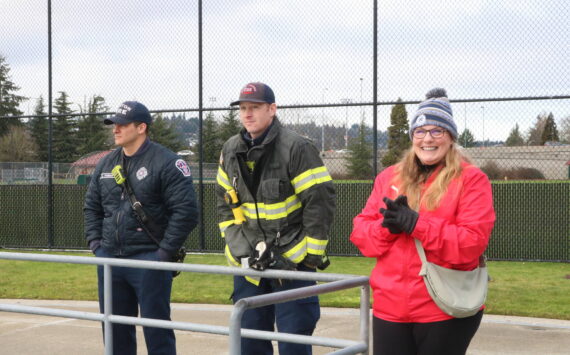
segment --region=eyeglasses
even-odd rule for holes
[[[428,131],[432,138],[439,138],[443,137],[446,131],[445,129],[440,128],[436,128],[429,130],[418,128],[419,129],[415,129],[413,133],[413,137],[416,138],[420,139],[425,137]]]

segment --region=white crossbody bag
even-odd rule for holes
[[[422,262],[422,266],[419,275],[423,277],[426,286],[431,297],[442,311],[451,316],[458,318],[463,318],[471,316],[477,313],[484,303],[487,295],[488,282],[489,278],[484,256],[483,255],[479,267],[471,271],[464,271],[445,268],[430,262],[426,260],[425,252],[419,240],[415,239],[416,248]]]

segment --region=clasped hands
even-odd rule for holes
[[[389,230],[393,234],[398,234],[404,232],[408,234],[411,234],[415,227],[419,216],[418,212],[411,209],[408,204],[407,197],[404,195],[399,195],[394,201],[386,197],[382,198],[387,207],[388,208],[380,208],[379,212],[383,215],[384,218],[381,225]]]

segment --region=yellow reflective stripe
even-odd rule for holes
[[[228,245],[226,244],[225,248],[224,253],[228,262],[229,266],[241,267],[241,264],[233,257],[231,253]],[[259,286],[261,278],[259,277],[255,277],[245,276],[245,279],[253,284],[257,286]]]
[[[243,203],[242,207],[245,216],[251,219],[255,219],[259,217],[261,219],[274,220],[287,217],[288,215],[302,207],[302,203],[296,195],[292,195],[283,202],[271,204],[258,203],[256,212],[256,204],[252,203]]]
[[[251,171],[255,170],[254,169],[255,163],[255,161],[247,161],[246,164],[250,170]]]
[[[231,190],[232,188],[231,183],[230,185],[229,179],[227,175],[223,170],[221,166],[218,167],[217,178],[217,183],[222,186],[225,190]]]
[[[224,252],[225,255],[229,265],[232,266],[236,266],[238,267],[242,265],[233,257],[231,253],[228,245],[226,244]]]
[[[328,240],[323,240],[317,239],[307,236],[305,236],[296,246],[284,253],[282,255],[296,263],[301,263],[308,253],[316,255],[324,255]]]
[[[316,239],[308,236],[306,237],[305,237],[307,241],[307,252],[311,254],[318,255],[324,255],[328,241],[329,240],[324,240]]]
[[[307,253],[307,237],[305,237],[294,247],[281,255],[289,259],[295,263],[299,263],[306,257]]]
[[[225,235],[225,231],[229,226],[234,224],[234,220],[230,220],[226,221],[219,223],[219,230],[220,228],[221,235],[224,239]]]
[[[299,175],[292,180],[293,185],[295,190],[295,193],[298,194],[314,185],[333,180],[325,166],[321,166],[321,167],[310,169]]]
[[[255,277],[245,276],[245,279],[249,282],[257,286],[259,286],[261,278],[257,277]]]

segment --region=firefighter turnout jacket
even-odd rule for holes
[[[254,256],[255,245],[263,241],[275,251],[296,264],[303,262],[313,266],[320,266],[325,256],[329,230],[335,209],[335,193],[332,179],[312,142],[285,128],[275,118],[261,144],[250,147],[245,139],[245,130],[230,138],[223,146],[217,176],[216,192],[220,232],[226,243],[225,254],[230,265],[241,266],[241,258]],[[237,196],[237,203],[230,198],[234,191]]]

